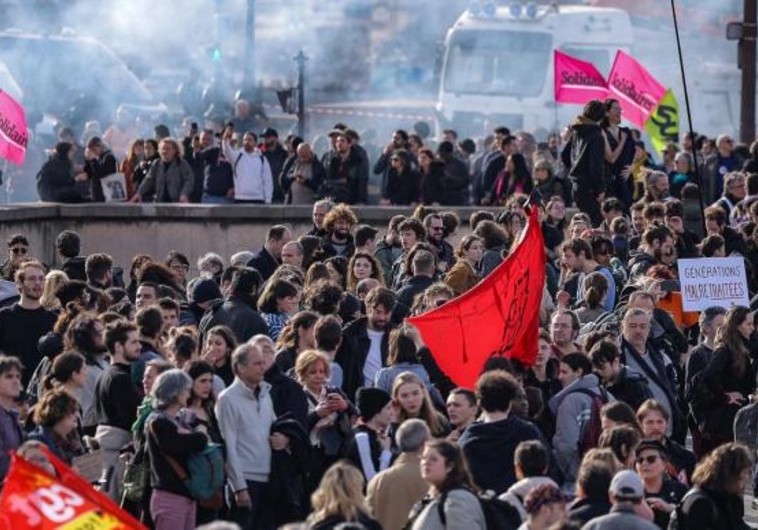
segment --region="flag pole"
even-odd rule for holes
[[[705,215],[704,213],[705,207],[703,195],[703,186],[697,157],[695,137],[692,122],[692,118],[682,52],[678,21],[675,4],[675,0],[670,0],[673,21],[676,39],[678,57],[682,81],[688,125],[688,130],[691,140],[690,140],[695,176],[699,190],[699,200],[701,211],[701,221],[704,235],[707,233],[705,226]]]

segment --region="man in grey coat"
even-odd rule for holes
[[[194,173],[188,162],[182,157],[180,144],[171,138],[165,138],[159,142],[159,151],[160,159],[153,164],[137,191],[131,202],[140,202],[146,200],[151,200],[158,203],[188,203],[194,184]]]

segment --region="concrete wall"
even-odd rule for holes
[[[82,238],[82,253],[105,252],[113,256],[115,263],[127,269],[132,257],[138,253],[145,253],[161,259],[171,250],[178,250],[186,254],[193,263],[206,252],[213,251],[226,258],[239,250],[257,250],[263,243],[267,229],[273,224],[282,223],[291,226],[296,237],[311,230],[311,207],[238,205],[228,206],[192,205],[123,205],[88,204],[84,205],[29,204],[0,207],[0,247],[5,254],[5,242],[11,234],[24,234],[30,241],[32,255],[50,265],[57,263],[55,256],[55,239],[62,230],[69,229],[77,231]],[[390,218],[397,214],[410,215],[411,208],[356,207],[355,211],[361,222],[373,225],[383,232]],[[463,222],[458,235],[468,232],[467,219],[474,208],[455,208]]]

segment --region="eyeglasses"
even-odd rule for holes
[[[28,248],[24,247],[14,247],[10,249],[13,254],[19,254],[23,255],[27,254],[28,250]]]
[[[660,455],[654,454],[653,455],[649,455],[645,457],[638,457],[636,460],[636,464],[640,465],[644,463],[650,464],[654,464],[658,459]]]

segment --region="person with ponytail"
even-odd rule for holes
[[[293,316],[281,331],[276,344],[277,350],[275,362],[285,374],[295,366],[297,357],[303,351],[316,348],[314,332],[315,324],[320,316],[312,311],[301,311]]]
[[[43,382],[44,391],[49,391],[57,387],[62,388],[79,401],[79,394],[86,383],[87,379],[87,372],[88,368],[85,357],[79,353],[74,351],[68,351],[57,356],[52,363],[52,368],[50,374],[46,376]]]
[[[604,275],[599,272],[593,272],[586,275],[582,284],[583,302],[582,306],[577,309],[576,313],[581,325],[596,321],[600,317],[607,313],[605,306],[609,288],[608,281]]]

